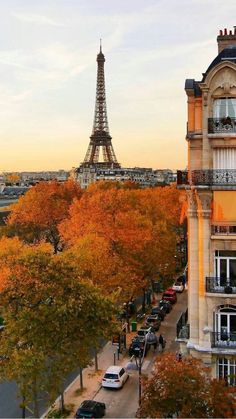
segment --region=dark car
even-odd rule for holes
[[[151,311],[151,315],[158,315],[162,321],[163,319],[164,321],[165,314],[166,316],[166,311],[164,307],[155,306],[157,307],[153,307]]]
[[[159,303],[159,307],[164,307],[166,311],[166,313],[169,313],[172,309],[172,305],[169,301],[165,300],[160,300]]]
[[[100,418],[104,416],[106,407],[105,404],[94,400],[86,400],[81,403],[81,404],[76,413],[75,418]]]
[[[139,336],[135,336],[132,340],[132,341],[129,348],[129,354],[130,358],[132,355],[138,356],[140,352],[141,357],[142,356],[143,356],[144,349],[145,347],[145,351],[144,355],[145,357],[147,353],[150,348],[150,347],[149,343],[146,342],[145,337]]]
[[[144,325],[142,326],[141,326],[137,333],[138,336],[144,337],[148,334],[146,333],[152,332],[154,331],[153,327],[148,325]]]
[[[157,315],[150,315],[149,317],[148,315],[145,321],[145,325],[148,326],[152,326],[152,327],[155,331],[159,330],[159,328],[161,324],[161,320],[159,316]]]

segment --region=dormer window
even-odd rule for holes
[[[236,98],[218,98],[220,99],[215,99],[213,105],[213,118],[236,118]]]

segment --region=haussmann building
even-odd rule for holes
[[[178,328],[177,340],[181,342],[181,350],[203,360],[211,368],[213,377],[222,377],[232,385],[236,385],[236,29],[228,32],[225,28],[217,37],[218,49],[218,54],[204,73],[201,81],[186,79],[185,87],[188,103],[187,141],[188,145],[188,170],[184,172],[179,171],[177,177],[178,188],[186,188],[188,202],[188,276],[189,280],[188,301],[188,316],[184,313]]]

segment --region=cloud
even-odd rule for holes
[[[11,14],[17,19],[21,21],[24,21],[30,23],[42,25],[59,26],[66,26],[66,24],[55,20],[50,17],[42,15],[29,13],[23,13],[15,12]]]

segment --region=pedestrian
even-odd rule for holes
[[[159,340],[159,344],[161,347],[162,352],[165,346],[165,341],[162,335],[160,333]]]
[[[176,360],[179,362],[183,361],[182,360],[182,353],[178,351],[176,351]]]

